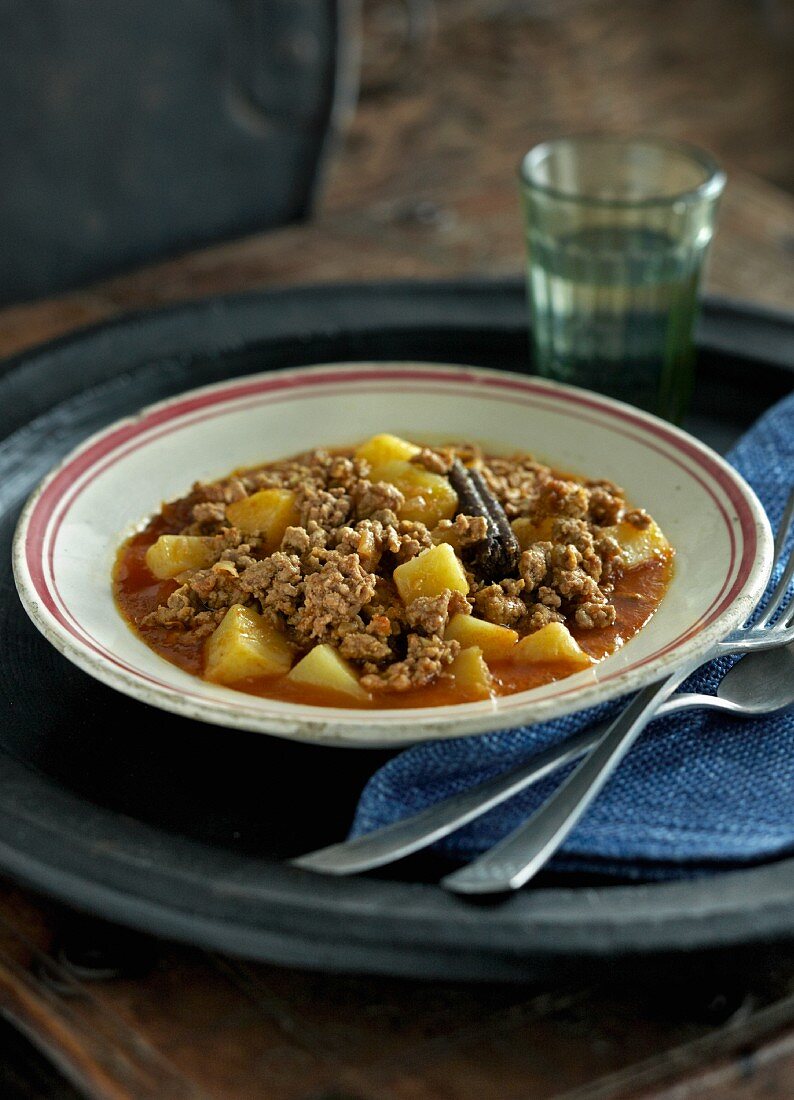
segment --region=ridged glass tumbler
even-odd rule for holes
[[[693,335],[701,271],[714,231],[718,203],[725,184],[725,174],[708,154],[687,145],[654,139],[583,136],[550,141],[534,148],[523,159],[520,170],[528,254],[528,291],[535,362],[538,374],[614,396],[676,422],[682,418],[690,396],[694,358]]]

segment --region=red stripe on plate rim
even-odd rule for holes
[[[94,436],[44,482],[26,520],[25,559],[34,589],[52,618],[77,641],[128,674],[171,693],[206,701],[206,696],[182,689],[177,693],[173,685],[124,662],[95,639],[77,622],[60,594],[55,578],[54,555],[58,532],[75,500],[104,470],[153,440],[207,419],[228,414],[231,405],[253,396],[263,398],[259,404],[317,396],[321,387],[355,384],[357,395],[393,388],[387,383],[398,383],[401,390],[406,380],[433,385],[431,392],[448,392],[450,386],[477,385],[489,391],[505,391],[505,396],[491,392],[489,396],[512,401],[521,396],[527,405],[559,407],[570,416],[573,405],[578,419],[605,427],[653,449],[677,465],[709,494],[724,520],[730,543],[730,560],[722,588],[700,619],[665,647],[599,680],[601,685],[659,659],[703,630],[728,608],[747,582],[757,551],[757,532],[754,518],[732,470],[682,432],[624,406],[615,406],[595,396],[527,378],[508,378],[475,368],[428,368],[312,368],[290,372],[281,377],[261,376],[244,382],[222,383],[152,407],[137,417]],[[680,460],[681,453],[705,468],[733,506],[742,532],[742,553],[737,565],[736,532],[724,504],[700,473]],[[502,711],[521,705],[523,692],[499,702]],[[543,699],[558,698],[584,688],[564,688],[564,679],[559,691]],[[672,452],[648,440],[649,434],[672,448]],[[45,573],[45,560],[51,579],[52,589]],[[585,413],[594,411],[607,421]],[[630,423],[641,435],[626,429]],[[361,382],[376,384],[361,388]]]
[[[242,398],[236,397],[219,408],[213,406],[201,412],[189,414],[179,419],[178,423],[166,422],[131,438],[96,465],[91,467],[82,481],[75,480],[71,494],[60,498],[53,513],[54,519],[45,533],[49,548],[47,559],[53,589],[63,611],[97,652],[117,663],[115,656],[87,631],[71,613],[58,588],[54,568],[54,551],[60,527],[73,503],[91,482],[107,469],[136,450],[168,434],[226,414]],[[722,503],[714,494],[710,484],[682,462],[675,453],[671,454],[638,434],[617,427],[609,420],[608,428],[662,455],[680,467],[685,474],[695,480],[714,501],[725,523],[730,545],[729,565],[723,587],[700,618],[684,632],[650,657],[628,667],[632,669],[666,654],[700,630],[722,598],[736,562],[735,536],[726,511]],[[554,402],[503,396],[498,394],[491,397],[514,405],[517,401],[534,408],[555,409]],[[286,398],[269,395],[257,402],[245,401],[244,409],[275,403]],[[389,385],[370,388],[359,386],[353,392],[358,396],[368,393],[390,391]],[[604,427],[603,420],[577,412],[577,419]],[[423,385],[416,392],[446,393],[448,388]],[[317,389],[308,394],[291,394],[286,400],[293,401],[318,396]],[[625,673],[625,669],[602,678],[602,683]],[[133,673],[145,675],[125,663],[124,668]],[[338,388],[327,392],[338,393]]]

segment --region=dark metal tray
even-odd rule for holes
[[[446,894],[433,884],[440,868],[425,857],[372,876],[331,881],[288,867],[285,857],[344,836],[361,784],[387,754],[310,747],[188,722],[114,693],[71,666],[36,632],[21,609],[7,565],[0,590],[0,870],[86,911],[154,933],[252,957],[312,967],[452,978],[520,978],[587,960],[708,949],[794,934],[794,859],[675,884],[614,884],[596,880],[548,879],[508,899],[475,904]],[[46,470],[85,435],[147,403],[191,387],[262,369],[336,360],[422,359],[528,370],[523,290],[514,283],[408,284],[300,289],[211,300],[95,328],[0,365],[0,522],[5,562],[21,503]],[[710,301],[701,325],[697,395],[689,429],[722,450],[766,407],[791,390],[794,336],[792,319]]]

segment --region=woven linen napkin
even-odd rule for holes
[[[649,727],[550,865],[558,870],[589,870],[631,878],[672,878],[773,857],[794,849],[794,711],[747,721],[694,711],[659,721]],[[478,736],[419,744],[392,758],[370,779],[361,796],[351,833],[353,837],[400,819],[501,772],[595,722],[618,715],[629,696],[545,724]],[[766,413],[731,451],[727,458],[755,489],[776,529],[794,476],[794,393]],[[569,766],[438,843],[436,849],[453,858],[468,859],[490,848],[529,816],[571,770]],[[712,693],[735,658],[721,658],[695,673],[679,690]]]

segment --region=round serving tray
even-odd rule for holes
[[[107,689],[68,663],[38,634],[21,609],[7,565],[0,590],[0,703],[0,870],[82,909],[154,933],[246,956],[311,967],[454,978],[522,978],[585,959],[705,949],[791,935],[794,930],[794,859],[670,884],[614,884],[568,877],[544,881],[511,897],[478,904],[445,894],[434,884],[441,868],[430,859],[409,861],[376,876],[330,880],[287,866],[287,857],[343,837],[362,783],[387,754],[318,748],[211,727],[154,710]],[[87,331],[0,365],[0,535],[7,564],[13,526],[26,496],[50,467],[86,435],[143,406],[184,389],[255,371],[313,362],[412,359],[467,362],[516,370],[529,368],[522,288],[517,282],[312,288],[218,299],[136,317]],[[707,304],[701,328],[698,390],[689,428],[719,450],[727,446],[763,409],[792,388],[793,321],[713,301]]]

